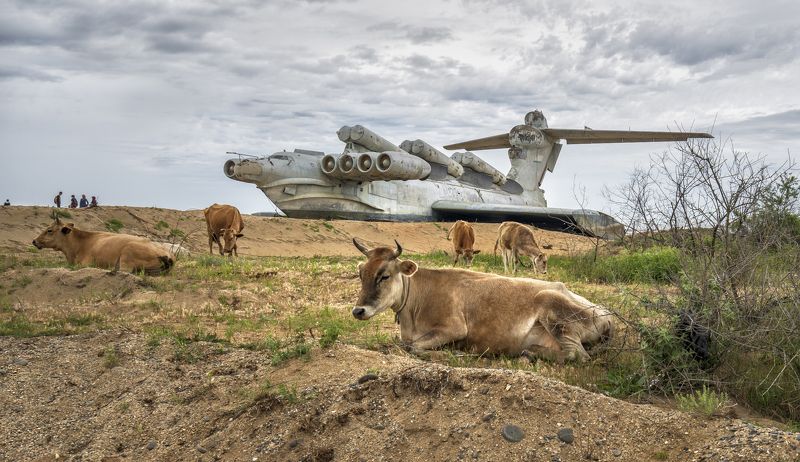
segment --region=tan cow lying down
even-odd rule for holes
[[[62,223],[57,217],[55,222],[45,230],[33,241],[33,245],[39,249],[48,248],[58,250],[64,253],[69,264],[90,265],[108,269],[119,269],[132,272],[144,271],[146,274],[153,275],[169,272],[175,261],[164,248],[142,237],[115,233],[86,231],[75,228],[73,223]]]
[[[475,238],[474,230],[470,224],[462,220],[457,220],[447,232],[447,239],[452,240],[455,254],[453,265],[455,267],[460,257],[466,266],[471,266],[474,255],[481,252],[473,249]]]
[[[206,219],[210,253],[213,254],[213,243],[216,242],[219,247],[219,251],[220,255],[238,255],[237,239],[243,236],[242,231],[245,227],[239,210],[234,206],[215,203],[203,211]]]
[[[498,236],[494,249],[495,255],[498,247],[501,249],[505,273],[508,272],[510,266],[512,274],[516,272],[516,262],[522,263],[521,256],[526,256],[530,257],[533,263],[534,272],[540,272],[547,275],[547,256],[541,251],[536,242],[532,230],[528,227],[516,222],[503,222],[498,229]]]
[[[609,311],[566,289],[563,283],[523,278],[513,278],[459,269],[423,269],[412,261],[399,259],[402,249],[398,242],[396,249],[385,247],[367,248],[354,238],[354,245],[369,258],[358,266],[362,289],[352,313],[357,319],[366,320],[387,309],[395,311],[400,327],[401,339],[413,349],[422,350],[433,349],[451,343],[464,350],[480,353],[519,355],[531,354],[559,361],[576,359],[582,361],[590,358],[583,346],[608,340],[613,334],[614,328]]]

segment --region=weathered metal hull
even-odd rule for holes
[[[607,220],[619,225],[606,215],[587,210],[548,209],[541,190],[510,193],[494,185],[487,177],[482,186],[468,184],[445,175],[438,180],[347,181],[329,177],[321,172],[319,165],[322,155],[299,153],[277,153],[267,158],[247,160],[231,160],[232,164],[226,163],[225,172],[230,178],[254,183],[286,216],[300,218],[342,219],[374,221],[444,221],[452,219],[493,222],[512,220],[533,224],[542,228],[575,232],[610,238],[618,236],[614,227],[609,228]],[[474,178],[472,183],[480,183],[479,178]],[[513,188],[513,183],[509,183],[506,188]]]

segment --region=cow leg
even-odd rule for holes
[[[516,273],[516,261],[518,257],[518,253],[517,253],[516,249],[510,249],[510,257],[509,257],[512,275]]]
[[[533,303],[543,312],[549,314],[544,321],[549,332],[558,332],[557,340],[566,360],[576,360],[583,362],[591,359],[581,343],[581,334],[586,328],[587,317],[592,315],[586,308],[577,303],[570,296],[559,290],[546,289],[539,292],[534,298]]]
[[[567,360],[576,360],[580,362],[585,362],[591,359],[583,346],[579,335],[575,332],[569,332],[575,330],[567,328],[560,338],[566,361]]]
[[[509,272],[508,267],[508,249],[504,248],[502,250],[502,255],[504,268],[504,272],[507,273]]]
[[[543,326],[537,322],[531,329],[526,337],[524,342],[525,346],[521,355],[526,357],[530,360],[536,357],[563,364],[565,357],[561,344],[556,337]]]
[[[466,325],[462,325],[448,331],[440,329],[432,330],[411,341],[411,351],[416,353],[420,351],[435,349],[444,345],[463,339],[467,333]]]
[[[453,264],[454,268],[456,266],[460,256],[461,256],[461,252],[457,250],[456,250]]]
[[[209,234],[209,251],[212,256],[213,254],[213,247],[214,239],[212,234]]]

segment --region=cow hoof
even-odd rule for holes
[[[527,350],[523,350],[520,354],[520,357],[526,358],[529,362],[531,364],[535,364],[538,362],[538,358],[533,354]]]

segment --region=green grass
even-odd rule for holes
[[[123,223],[119,220],[115,218],[112,218],[105,222],[105,227],[108,231],[112,232],[117,233],[124,227]]]
[[[112,369],[120,364],[120,359],[116,349],[114,346],[110,346],[104,350],[103,355],[103,366],[108,369]]]
[[[687,394],[677,394],[676,398],[679,409],[688,412],[708,416],[712,416],[726,407],[730,404],[727,394],[723,392],[717,392],[704,385],[700,389]]]
[[[54,213],[56,217],[60,218],[64,218],[71,219],[72,217],[71,213],[65,210],[59,209],[54,209]]]
[[[29,320],[24,314],[14,314],[8,318],[0,320],[0,336],[8,336],[20,338],[43,336],[48,336],[69,335],[84,332],[92,328],[99,328],[103,327],[103,318],[95,315],[72,315],[62,318],[49,320],[45,322]]]

